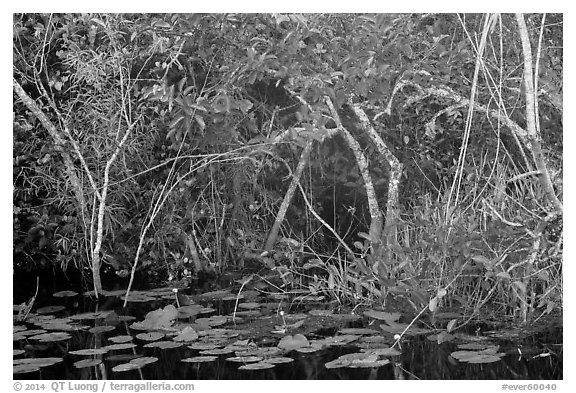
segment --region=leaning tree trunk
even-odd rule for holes
[[[269,233],[264,247],[264,251],[271,251],[277,240],[280,227],[285,218],[286,213],[292,201],[296,189],[309,158],[309,157],[313,144],[314,139],[310,138],[307,142],[303,150],[297,167],[292,177],[292,180],[281,205],[278,213],[276,216],[275,221]]]

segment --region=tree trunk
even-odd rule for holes
[[[517,21],[523,50],[524,62],[524,79],[526,106],[527,139],[530,144],[532,156],[537,168],[540,173],[540,181],[550,202],[552,203],[556,211],[562,212],[564,206],[555,193],[542,150],[542,139],[535,123],[540,120],[536,118],[536,97],[534,89],[534,72],[532,62],[532,55],[528,32],[523,14],[516,14]]]
[[[369,210],[371,218],[369,233],[372,251],[376,255],[380,255],[382,244],[381,239],[383,223],[383,215],[378,203],[377,197],[369,170],[368,165],[368,161],[359,143],[353,136],[342,124],[339,116],[330,98],[326,96],[325,100],[332,114],[333,118],[344,137],[348,145],[351,149],[355,157],[360,172],[364,181],[365,190],[367,195]]]
[[[264,251],[271,251],[277,240],[280,227],[285,218],[286,213],[292,201],[296,188],[299,183],[304,169],[308,161],[314,140],[311,137],[307,142],[302,152],[299,162],[295,171],[288,189],[285,195],[274,223],[265,243]]]

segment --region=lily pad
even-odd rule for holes
[[[14,349],[13,352],[13,357],[18,356],[25,353],[25,350],[19,349]]]
[[[126,363],[118,365],[112,368],[112,371],[115,372],[122,372],[140,369],[141,367],[140,365],[132,363],[128,362],[130,363]]]
[[[282,338],[278,344],[278,348],[283,349],[288,351],[293,350],[299,348],[307,347],[310,345],[309,342],[305,336],[301,334],[297,334],[293,336],[289,335]]]
[[[178,310],[172,305],[168,305],[162,309],[158,309],[150,312],[146,314],[144,321],[140,322],[135,322],[130,326],[137,329],[152,330],[166,328],[172,326],[178,314]]]
[[[323,346],[341,346],[346,345],[357,340],[361,337],[357,335],[344,334],[346,335],[339,335],[331,337],[327,337],[321,340],[318,340],[318,343]]]
[[[472,363],[489,363],[499,361],[506,354],[502,353],[497,353],[499,346],[495,345],[486,348],[482,350],[472,351],[456,351],[451,353],[451,357],[458,360],[458,361]]]
[[[72,320],[93,320],[101,318],[105,318],[107,316],[112,312],[110,311],[100,311],[98,312],[89,312],[73,315],[69,317]]]
[[[245,363],[258,362],[262,361],[263,359],[262,357],[254,356],[235,356],[237,357],[232,357],[226,358],[226,361],[237,362]]]
[[[92,327],[89,331],[90,333],[97,334],[106,332],[110,331],[115,330],[115,326],[103,325],[99,326]]]
[[[495,346],[491,343],[485,342],[474,342],[472,343],[460,344],[456,346],[460,349],[467,350],[484,350],[486,349]]]
[[[221,299],[223,298],[231,295],[231,292],[227,290],[216,290],[218,291],[213,291],[204,293],[198,296],[202,298],[215,299]]]
[[[136,344],[130,342],[128,343],[118,343],[109,345],[102,347],[102,349],[106,349],[109,351],[121,350],[130,349],[136,347]]]
[[[172,339],[177,342],[181,342],[185,341],[189,342],[197,340],[199,337],[198,333],[191,327],[186,327],[175,337]]]
[[[57,363],[61,362],[62,358],[51,357],[47,358],[35,358],[13,359],[13,366],[24,366],[26,365],[31,366],[35,366],[39,368],[50,366]]]
[[[136,338],[141,340],[144,341],[156,341],[162,339],[165,335],[164,333],[156,332],[149,332],[147,333],[140,333],[135,336]]]
[[[365,312],[364,310],[364,315],[374,319],[381,320],[388,322],[395,322],[401,317],[401,313],[390,313],[382,311],[372,310],[366,310]]]
[[[14,365],[13,368],[13,374],[21,374],[26,373],[35,372],[40,370],[40,367],[36,365],[32,364],[21,364],[19,365]]]
[[[260,303],[252,302],[248,302],[246,303],[242,303],[238,304],[238,308],[246,309],[248,310],[255,309],[261,307],[261,305]]]
[[[108,340],[114,343],[124,343],[131,342],[133,339],[133,337],[129,335],[118,335],[120,336],[109,337]]]
[[[53,294],[53,297],[63,298],[66,297],[73,297],[78,295],[78,293],[74,291],[68,290],[64,290],[66,291],[60,291]]]
[[[266,359],[265,358],[265,362],[273,364],[281,364],[290,363],[294,361],[294,359],[289,357],[271,357]]]
[[[75,368],[84,368],[96,366],[102,363],[102,359],[85,359],[76,362],[73,364]]]
[[[71,338],[71,335],[67,333],[63,332],[54,332],[50,333],[44,333],[40,334],[30,337],[29,338],[33,340],[38,340],[41,342],[54,342],[67,340]]]
[[[236,351],[232,348],[215,348],[217,349],[203,350],[199,352],[202,355],[215,355],[230,354]]]
[[[39,314],[51,314],[56,313],[60,311],[65,310],[65,307],[61,305],[54,305],[52,306],[48,306],[37,309],[36,312]]]
[[[339,333],[345,334],[358,335],[375,335],[379,333],[380,332],[374,329],[364,328],[344,328],[339,330]]]
[[[258,363],[253,363],[244,365],[239,367],[238,369],[241,370],[260,370],[274,368],[275,366],[276,365],[270,363],[264,362],[256,362]]]
[[[211,362],[216,360],[219,358],[216,356],[195,356],[197,357],[192,357],[183,359],[180,361],[190,363],[194,363]]]
[[[187,347],[194,350],[204,351],[202,350],[210,350],[218,348],[220,346],[212,343],[194,343],[190,345]]]
[[[158,361],[158,358],[156,357],[138,357],[140,358],[136,358],[130,361],[130,363],[140,365],[138,366],[142,367],[148,364],[154,363]]]
[[[109,349],[99,348],[92,348],[90,349],[84,349],[72,351],[69,352],[69,354],[87,356],[97,355],[101,355],[107,353]]]
[[[309,311],[309,313],[310,315],[323,317],[326,316],[330,316],[332,313],[333,315],[333,310],[321,309],[313,309]]]
[[[266,357],[275,356],[281,354],[282,350],[276,347],[262,347],[258,348],[253,348],[241,350],[236,350],[235,353],[238,356],[251,356]]]
[[[157,342],[152,342],[144,345],[145,348],[152,348],[169,349],[176,348],[181,346],[184,344],[180,343],[171,341],[155,341]]]
[[[350,365],[351,361],[338,358],[333,360],[326,363],[325,362],[325,367],[328,369],[344,368]]]
[[[386,357],[387,356],[397,356],[401,354],[401,352],[393,348],[376,348],[372,349],[368,349],[362,350],[362,352]]]

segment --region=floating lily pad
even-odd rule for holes
[[[104,349],[105,349],[109,351],[121,350],[130,349],[136,347],[136,344],[129,342],[131,343],[119,343],[108,345],[101,348]]]
[[[472,351],[456,351],[451,353],[451,357],[458,360],[462,362],[475,363],[489,363],[499,361],[506,354],[502,353],[497,353],[499,346],[495,345],[494,346],[490,346],[482,350]]]
[[[65,307],[61,305],[54,305],[52,306],[48,306],[37,309],[36,312],[39,314],[51,314],[56,313],[60,311],[65,310]]]
[[[41,325],[44,329],[49,330],[73,331],[83,330],[89,328],[89,326],[83,325],[79,325],[77,324],[59,320],[55,320],[55,321],[44,323]]]
[[[118,335],[120,336],[109,337],[108,340],[114,343],[124,343],[131,342],[133,339],[133,337],[129,335]]]
[[[23,330],[13,334],[16,335],[24,337],[38,335],[44,333],[46,333],[46,330],[42,329],[32,329],[28,330]]]
[[[394,340],[389,337],[378,335],[372,335],[368,336],[364,336],[360,338],[361,343],[374,344],[385,344],[394,342]]]
[[[73,364],[75,368],[84,368],[96,366],[102,363],[102,359],[85,359],[76,362]]]
[[[202,298],[217,299],[221,299],[223,298],[231,295],[231,292],[227,290],[216,290],[218,291],[213,291],[204,293],[198,296]]]
[[[13,333],[15,333],[28,330],[29,329],[25,326],[21,325],[14,325],[13,328]]]
[[[276,347],[262,347],[258,348],[253,348],[241,350],[236,350],[235,353],[238,356],[249,356],[270,357],[275,356],[281,354],[282,350]]]
[[[162,339],[165,335],[164,333],[156,332],[149,332],[147,333],[140,333],[136,335],[136,339],[137,338],[144,341],[156,341]]]
[[[159,359],[155,357],[138,357],[131,360],[127,363],[121,364],[116,366],[112,368],[112,371],[117,372],[121,372],[139,369],[143,367],[148,364],[156,362]]]
[[[140,365],[132,363],[128,362],[130,363],[126,363],[118,365],[112,368],[112,371],[115,372],[122,372],[140,369],[141,367]]]
[[[443,342],[447,342],[452,341],[455,337],[452,335],[446,332],[441,332],[438,334],[433,334],[426,337],[429,341],[437,342],[438,344],[442,344]]]
[[[266,359],[265,358],[265,362],[273,364],[281,364],[290,363],[294,361],[294,359],[289,357],[271,357]]]
[[[484,350],[486,349],[494,346],[493,344],[485,342],[483,343],[478,342],[474,342],[472,343],[460,344],[456,346],[460,349],[467,350]]]
[[[318,343],[323,346],[340,346],[347,345],[352,342],[357,340],[361,337],[357,335],[344,334],[346,335],[339,335],[331,337],[327,337],[321,340],[318,340]]]
[[[20,365],[14,365],[13,368],[13,374],[21,374],[26,373],[35,372],[40,370],[40,367],[36,365],[30,364],[22,364]]]
[[[325,363],[325,368],[329,369],[343,368],[349,366],[351,362],[350,360],[345,360],[337,358],[337,359]]]
[[[178,314],[178,310],[172,305],[168,305],[162,309],[158,309],[150,312],[146,314],[145,320],[141,322],[136,322],[131,325],[132,328],[146,330],[152,330],[166,328],[172,326]]]
[[[362,352],[369,354],[371,354],[381,356],[397,356],[401,354],[401,352],[393,348],[373,348],[375,349],[370,349],[362,350]]]
[[[302,296],[298,296],[294,297],[293,301],[296,302],[319,302],[325,299],[325,296],[321,295],[316,296],[312,295],[300,295]]]
[[[309,313],[310,315],[323,317],[326,316],[330,316],[332,313],[333,315],[333,310],[319,309],[313,309],[309,311]]]
[[[148,364],[154,363],[158,361],[158,358],[156,357],[138,357],[140,358],[136,358],[130,361],[130,363],[140,365],[138,366],[142,367]]]
[[[78,293],[74,291],[68,290],[64,290],[66,291],[60,291],[53,294],[53,297],[63,298],[66,297],[73,297],[78,295]]]
[[[216,355],[229,354],[235,352],[235,349],[231,348],[214,348],[216,349],[203,350],[199,352],[202,355]]]
[[[183,359],[180,361],[190,363],[194,363],[211,362],[216,360],[219,358],[216,356],[195,356],[197,357],[192,357]]]
[[[63,358],[50,357],[46,358],[35,358],[13,359],[13,366],[24,366],[26,365],[31,366],[35,366],[39,368],[50,366],[57,363],[61,362]]]
[[[401,317],[401,313],[390,313],[382,311],[372,310],[366,310],[365,312],[364,310],[364,315],[374,319],[381,320],[383,320],[387,322],[395,322]]]
[[[221,299],[224,301],[234,301],[238,299],[241,300],[245,298],[245,295],[243,294],[239,294],[241,295],[232,295],[226,296]]]
[[[387,359],[384,359],[380,360],[370,360],[364,361],[358,360],[352,361],[348,367],[351,368],[376,368],[381,367],[390,363],[391,362]]]
[[[150,302],[156,300],[155,298],[147,295],[141,294],[136,294],[130,293],[128,297],[128,298],[127,302],[142,303]],[[125,295],[120,297],[121,300],[126,300],[126,296]]]
[[[329,316],[340,321],[354,321],[362,318],[358,315],[354,314],[330,314]]]
[[[220,346],[212,343],[194,343],[190,345],[187,347],[194,350],[204,351],[202,350],[210,350],[215,349],[219,347]]]
[[[129,361],[133,359],[141,357],[142,355],[130,353],[125,353],[127,354],[123,354],[107,355],[106,360],[110,362],[123,361]]]
[[[191,327],[186,327],[175,337],[172,339],[177,342],[181,342],[185,341],[189,342],[197,340],[199,337],[198,333]]]
[[[90,349],[84,349],[72,351],[69,352],[69,354],[87,356],[97,355],[101,355],[107,353],[109,349],[101,348],[92,348]]]
[[[150,348],[170,349],[179,347],[183,345],[182,343],[170,341],[155,341],[157,342],[152,342],[144,345],[144,347],[149,348]]]
[[[408,326],[407,324],[403,324],[388,322],[388,324],[380,324],[380,328],[384,331],[393,334],[401,334]],[[418,328],[418,327],[411,326],[407,331],[403,334],[412,336],[422,334],[426,334],[431,332],[431,330],[427,329]]]
[[[457,351],[452,353],[451,352],[451,356],[461,362],[474,363],[490,363],[494,362],[499,361],[504,354],[488,354],[475,351]]]
[[[323,349],[324,348],[318,345],[312,345],[309,347],[296,348],[295,351],[305,354],[311,353],[319,351]]]
[[[262,361],[263,359],[262,357],[254,356],[235,356],[237,357],[232,357],[226,358],[226,361],[237,362],[245,363],[258,362]]]
[[[99,326],[96,326],[89,329],[89,332],[95,334],[103,333],[106,332],[110,331],[115,330],[115,326],[103,325]]]
[[[293,336],[288,335],[282,338],[278,344],[278,348],[283,349],[288,351],[293,350],[299,348],[307,347],[310,345],[307,339],[303,334],[297,334]]]
[[[246,303],[242,303],[238,304],[238,308],[247,309],[249,310],[254,309],[261,307],[261,305],[260,303],[252,302],[248,302]]]
[[[89,312],[73,315],[69,317],[72,320],[92,320],[102,318],[104,318],[109,315],[112,311],[100,311],[96,312]]]
[[[260,311],[256,310],[245,310],[241,311],[237,311],[235,314],[236,316],[245,317],[257,317],[262,315],[262,313]]]
[[[33,340],[38,340],[41,342],[54,342],[67,340],[71,338],[71,335],[67,333],[63,332],[53,332],[51,333],[44,333],[30,337],[29,338]]]
[[[13,357],[18,356],[25,353],[25,350],[18,349],[14,349],[13,352]]]
[[[257,363],[253,363],[244,365],[239,367],[238,369],[241,370],[260,370],[274,368],[275,366],[276,365],[270,363],[264,362],[259,362]]]
[[[364,328],[344,328],[339,330],[339,333],[345,334],[358,335],[374,335],[379,333],[380,332],[374,329]]]

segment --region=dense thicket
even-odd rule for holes
[[[443,297],[477,312],[488,303],[525,319],[534,311],[550,312],[562,302],[562,15],[278,14],[23,14],[14,16],[14,268],[35,270],[45,265],[89,269],[97,291],[102,291],[100,270],[112,270],[123,277],[136,270],[162,280],[235,269],[252,259],[277,271],[287,285],[298,286],[346,301],[385,301],[390,296],[404,296],[414,305],[429,304],[432,309]]]

